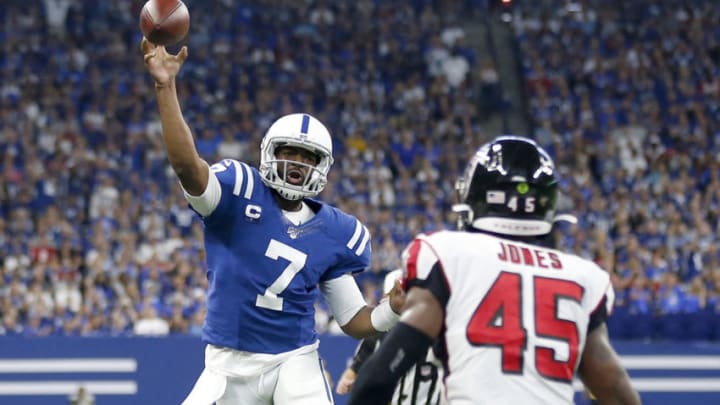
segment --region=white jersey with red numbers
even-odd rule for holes
[[[445,330],[442,336],[446,349],[446,396],[450,405],[489,404],[573,404],[572,381],[584,347],[591,319],[601,322],[611,310],[614,297],[608,274],[591,261],[555,250],[480,233],[443,231],[417,237],[404,252],[406,287],[418,286],[429,289],[445,307]]]

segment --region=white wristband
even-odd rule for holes
[[[388,300],[386,299],[381,301],[379,305],[374,308],[371,313],[371,323],[374,329],[380,332],[385,332],[391,329],[398,322],[400,315],[393,311]]]

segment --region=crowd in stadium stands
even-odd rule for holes
[[[720,252],[718,245],[720,222],[720,3],[699,1],[665,2],[641,0],[629,2],[568,2],[566,7],[557,7],[558,2],[538,2],[516,9],[513,26],[518,40],[531,117],[536,127],[534,137],[549,148],[561,170],[568,202],[580,219],[579,225],[561,237],[560,246],[592,258],[612,272],[617,296],[615,312],[609,323],[612,336],[627,338],[720,339]]]
[[[0,335],[49,336],[198,334],[204,318],[206,279],[201,222],[188,207],[165,156],[151,82],[141,65],[137,16],[142,3],[53,0],[5,0],[0,17]],[[325,122],[334,135],[336,163],[321,199],[361,218],[373,235],[373,269],[357,278],[369,302],[375,301],[383,274],[399,266],[399,252],[415,233],[454,226],[450,208],[454,181],[469,152],[493,136],[482,129],[487,107],[500,104],[479,99],[479,95],[498,97],[494,65],[466,45],[460,19],[484,1],[325,1],[259,0],[246,2],[187,0],[192,16],[188,58],[177,84],[200,154],[211,163],[230,156],[257,166],[262,133],[274,119],[286,113],[308,111]],[[639,0],[616,10],[601,5],[576,11],[548,8],[541,13],[516,7],[513,23],[522,54],[530,114],[537,128],[533,136],[555,156],[563,179],[561,209],[579,216],[579,225],[559,228],[558,246],[595,259],[614,275],[618,304],[610,325],[614,336],[633,338],[720,338],[720,258],[717,241],[720,213],[719,6],[707,4],[704,9],[661,8]],[[334,328],[319,301],[318,329]],[[688,319],[705,320],[703,331]]]

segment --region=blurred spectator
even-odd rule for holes
[[[148,305],[141,311],[139,319],[135,323],[133,331],[135,335],[162,336],[169,334],[170,328],[168,321],[158,316],[156,309],[152,306]]]
[[[82,386],[78,388],[76,392],[70,395],[69,400],[69,405],[95,405],[95,400],[94,395]]]
[[[43,0],[45,5],[45,14],[48,27],[53,35],[63,37],[65,33],[65,26],[68,13],[72,3],[70,0]]]
[[[500,83],[500,76],[493,61],[489,59],[482,64],[478,73],[480,85],[480,97],[482,110],[486,115],[500,111],[502,101],[502,97]],[[543,142],[544,144],[548,142]]]
[[[649,287],[647,280],[643,274],[634,276],[627,294],[627,306],[630,314],[636,314],[647,315],[652,314],[653,309],[652,305],[653,301],[652,296],[652,291]]]
[[[466,57],[462,54],[458,48],[453,48],[450,53],[450,54],[443,62],[442,67],[442,71],[445,76],[448,83],[454,88],[460,87],[464,82],[470,70],[470,64]]]

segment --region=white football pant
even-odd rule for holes
[[[260,375],[246,378],[230,377],[225,376],[206,367],[198,379],[191,392],[181,405],[189,405],[257,405],[333,405],[331,390],[326,378],[317,350],[292,357],[274,368]]]

